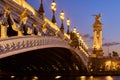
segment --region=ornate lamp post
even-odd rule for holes
[[[54,0],[53,0],[51,4],[51,9],[53,13],[52,20],[52,21],[55,25],[56,21],[55,16],[56,8],[56,4]]]
[[[65,33],[64,32],[64,26],[63,24],[64,18],[65,17],[64,14],[63,10],[60,14],[61,24],[61,29],[60,27],[61,32]]]
[[[69,31],[70,23],[70,19],[68,18],[67,17],[66,24],[68,28],[67,31],[68,36],[70,33],[70,29]]]

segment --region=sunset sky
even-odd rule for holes
[[[94,15],[101,13],[102,14],[101,21],[103,24],[103,48],[105,55],[108,55],[108,52],[117,51],[120,55],[120,36],[119,38],[120,30],[120,0],[55,0],[55,1],[57,5],[57,10],[55,16],[56,14],[57,25],[60,26],[60,21],[59,16],[61,11],[63,10],[66,18],[70,18],[71,22],[71,29],[73,29],[73,27],[76,27],[79,33],[81,34],[91,50],[92,46],[93,39],[92,41],[91,37],[93,37],[93,31],[92,24],[95,22],[93,14]],[[43,0],[44,9],[45,11],[45,15],[47,18],[51,20],[52,16],[52,12],[50,8],[52,0]],[[31,4],[37,11],[38,9],[40,4],[40,0],[27,0],[29,4]],[[66,24],[64,22],[64,24],[66,28]],[[109,47],[109,51],[108,50],[108,45]]]

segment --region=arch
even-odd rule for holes
[[[88,57],[81,51],[77,49],[74,49],[68,44],[69,43],[57,37],[43,36],[45,37],[31,36],[20,36],[22,37],[17,36],[15,37],[8,38],[2,39],[0,41],[0,58],[6,58],[4,57],[12,56],[17,54],[21,54],[25,52],[36,50],[48,48],[58,48],[56,47],[60,48],[64,48],[69,50],[73,53],[78,55],[77,56],[79,57],[79,60],[80,58],[86,67],[87,67]]]
[[[82,66],[84,66],[81,60],[82,59],[79,59],[77,55],[71,52],[69,49],[56,47],[57,48],[53,47],[55,48],[48,48],[40,49],[24,52],[23,53],[10,56],[0,59],[0,66],[1,70],[2,70],[9,74],[10,73],[14,74],[15,75],[19,75],[17,76],[22,75],[51,75],[49,76],[60,75],[62,76],[67,75],[82,75],[82,73],[86,71],[85,67]]]

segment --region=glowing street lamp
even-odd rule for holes
[[[56,8],[56,4],[54,0],[53,0],[51,4],[51,9],[53,13],[52,20],[52,21],[55,25],[56,21],[55,16]]]
[[[64,27],[63,23],[65,16],[63,10],[60,14],[61,24],[61,29],[60,27],[61,32],[65,33],[64,32]]]
[[[61,11],[60,16],[61,21],[64,21],[64,18],[65,16],[63,11]]]
[[[67,27],[68,27],[67,32],[68,36],[70,34],[69,30],[70,24],[70,20],[71,19],[67,18],[66,23]]]
[[[77,33],[77,30],[75,26],[73,29],[73,33]]]

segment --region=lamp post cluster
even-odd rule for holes
[[[68,36],[69,36],[72,41],[71,44],[73,47],[77,47],[81,46],[85,51],[86,53],[88,48],[87,46],[79,33],[79,31],[78,33],[76,27],[73,28],[73,31],[70,31],[70,27],[71,23],[70,25],[71,22],[69,18],[66,19],[67,32],[66,32]],[[56,23],[55,13],[57,9],[56,10],[56,5],[55,0],[53,0],[51,4],[51,9],[53,13],[52,20],[51,20],[55,25]],[[61,23],[60,30],[64,35],[64,26],[65,14],[63,10],[60,12],[60,17]]]
[[[51,8],[53,15],[52,16],[52,20],[51,20],[55,25],[56,23],[55,13],[57,9],[56,8],[56,4],[54,0],[53,0],[51,4]],[[60,29],[63,34],[64,32],[64,25],[65,15],[63,9],[60,14],[61,25]],[[68,26],[67,33],[68,34],[70,34],[69,30],[70,24],[70,19],[68,18],[66,22],[67,28]]]
[[[87,46],[81,37],[79,33],[79,31],[78,33],[76,28],[75,26],[72,32],[70,30],[70,20],[68,17],[66,20],[67,32],[67,34],[73,42],[72,43],[73,46],[75,47],[82,46],[83,49],[84,48],[86,50],[87,50]],[[61,23],[60,30],[64,35],[64,25],[65,15],[63,9],[60,13],[60,17]],[[51,4],[51,9],[53,13],[52,20],[51,20],[55,25],[56,23],[55,15],[56,9],[56,4],[54,0],[53,0]],[[82,45],[81,46],[81,42],[84,44]],[[83,45],[85,46],[83,48]]]

